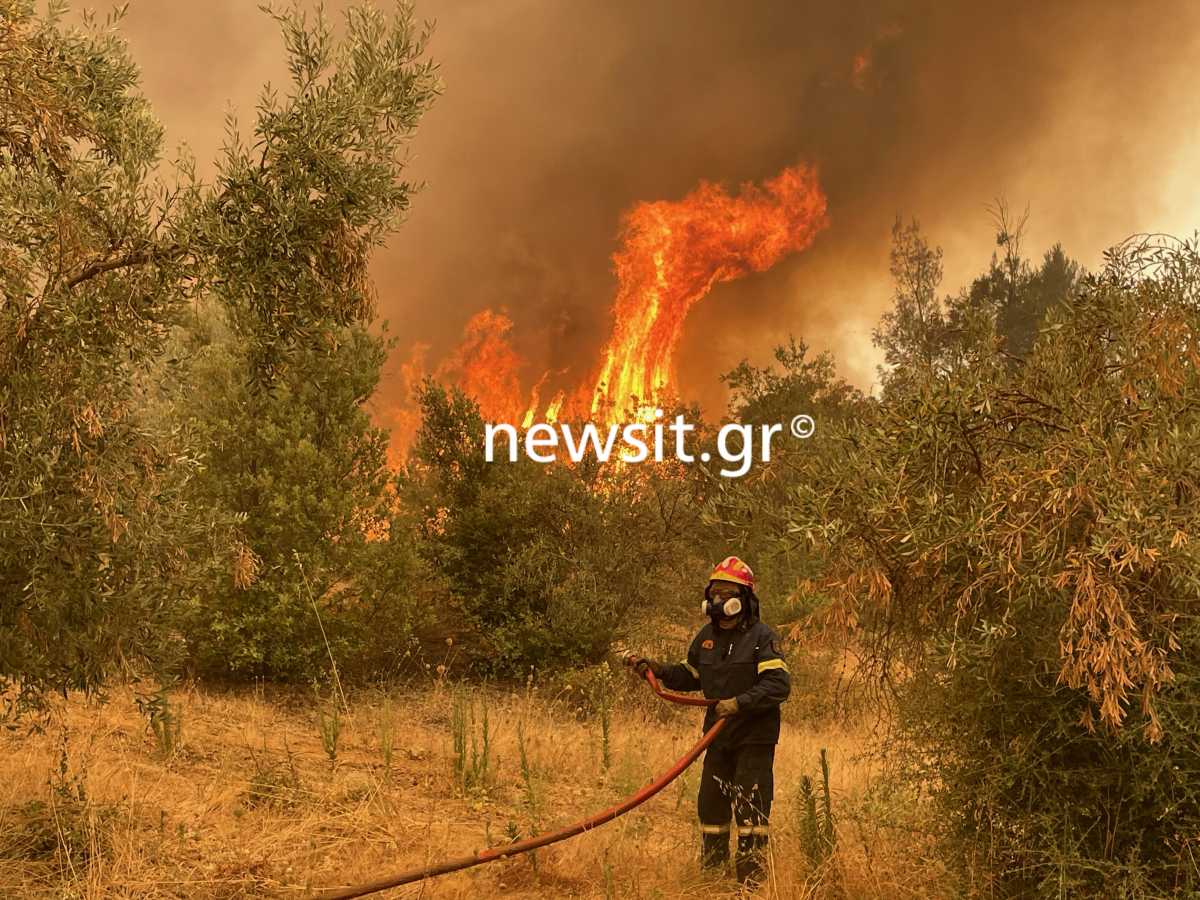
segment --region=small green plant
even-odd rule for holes
[[[615,758],[613,767],[607,774],[607,786],[615,796],[626,796],[633,793],[645,784],[651,773],[648,761],[639,747],[627,747]],[[636,828],[632,824],[626,828]]]
[[[616,681],[613,671],[606,662],[592,669],[592,678],[587,688],[587,697],[589,705],[597,713],[600,729],[599,738],[600,764],[603,772],[609,772],[612,765],[612,710],[616,697]]]
[[[611,767],[611,705],[603,704],[600,710],[601,740],[601,762],[602,768],[606,773]]]
[[[517,730],[519,759],[525,804],[528,809],[535,812],[539,807],[538,794],[535,788],[533,771],[529,759],[524,734],[523,721],[518,721]]]
[[[685,796],[689,797],[692,795],[691,772],[692,771],[689,767],[677,781],[677,788],[675,806],[675,811],[679,810]]]
[[[604,880],[604,896],[605,900],[616,900],[617,894],[613,867],[608,857],[608,851],[606,849],[602,867],[602,872]]]
[[[336,767],[339,740],[342,728],[341,712],[335,702],[327,708],[318,709],[318,727],[321,739],[322,747],[330,763],[331,768]]]
[[[523,801],[530,817],[531,833],[537,834],[540,830],[540,805],[538,792],[535,788],[533,771],[529,761],[524,735],[523,721],[518,721],[517,730],[519,760],[523,791]],[[536,850],[531,852],[531,861],[534,872],[538,870],[537,854]]]
[[[84,773],[79,771],[72,773],[70,764],[68,732],[64,729],[61,736],[57,770],[51,774],[48,783],[52,799],[68,804],[85,805],[88,801]]]
[[[166,688],[149,695],[140,695],[134,698],[140,713],[147,719],[148,728],[153,735],[159,755],[165,759],[174,755],[181,745],[182,714],[178,708],[170,703]]]
[[[829,768],[826,750],[822,747],[820,754],[821,780],[816,786],[808,775],[802,776],[800,784],[800,834],[802,847],[811,864],[816,867],[831,857],[836,845],[836,832],[832,809],[832,799],[830,787]]]
[[[455,693],[452,709],[451,723],[454,754],[454,770],[457,784],[464,793],[487,788],[492,778],[491,765],[491,736],[487,692],[481,692],[481,712],[477,722],[474,702],[463,689],[459,688]]]

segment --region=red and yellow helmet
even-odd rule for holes
[[[746,563],[736,556],[729,556],[716,565],[708,581],[727,581],[746,586],[753,591],[755,580],[754,573]]]

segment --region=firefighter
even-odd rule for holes
[[[677,691],[702,691],[705,697],[719,701],[708,708],[703,727],[706,732],[720,717],[732,717],[705,753],[698,797],[702,865],[723,870],[729,860],[731,818],[736,828],[737,846],[735,869],[738,880],[750,885],[763,877],[763,862],[769,838],[768,820],[773,796],[773,761],[780,730],[780,705],[790,694],[790,675],[775,632],[759,618],[759,601],[754,591],[755,576],[749,566],[736,556],[727,557],[714,568],[705,590],[702,611],[711,620],[695,636],[684,660],[671,665],[627,653],[624,660],[643,677],[648,668],[665,688]]]

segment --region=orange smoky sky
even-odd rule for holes
[[[490,308],[512,320],[507,337],[526,369],[518,373],[527,391],[543,373],[584,378],[607,339],[616,284],[612,265],[622,213],[642,201],[680,199],[704,180],[730,187],[764,181],[796,163],[815,166],[828,199],[828,225],[808,248],[759,273],[718,285],[689,313],[675,358],[681,395],[719,416],[726,402],[718,377],[745,357],[761,365],[790,333],[836,356],[843,376],[869,389],[879,360],[869,334],[890,298],[887,254],[894,217],[919,218],[928,237],[945,248],[947,292],[986,267],[995,239],[987,207],[1001,195],[1017,210],[1031,209],[1024,250],[1037,257],[1055,241],[1086,265],[1095,266],[1103,249],[1138,230],[1190,234],[1197,221],[1198,99],[1191,76],[1200,46],[1200,4],[857,2],[682,0],[417,0],[417,15],[436,21],[429,53],[440,65],[445,89],[412,142],[411,176],[425,183],[407,220],[374,263],[382,315],[399,341],[373,406],[381,423],[395,428],[415,347],[433,370],[456,352],[471,317]],[[168,148],[185,141],[204,166],[220,145],[224,115],[231,108],[248,128],[261,84],[287,80],[275,24],[249,0],[135,0],[122,26],[143,73],[144,89],[168,130]]]

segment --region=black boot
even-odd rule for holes
[[[712,831],[702,832],[701,863],[703,868],[724,870],[729,860],[730,851],[728,826],[702,826],[702,828],[720,828],[720,831]]]
[[[738,844],[735,865],[737,879],[748,887],[753,888],[762,882],[765,877],[765,861],[768,838],[765,834],[744,834],[738,836]]]

